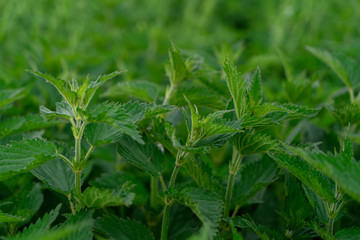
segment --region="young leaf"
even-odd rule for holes
[[[270,156],[279,164],[299,179],[310,188],[315,192],[324,200],[328,202],[334,202],[335,200],[332,192],[330,183],[328,179],[322,174],[316,170],[304,161],[298,157],[286,154],[287,153],[279,153],[275,154],[271,153]]]
[[[96,220],[95,227],[97,229],[102,233],[106,235],[111,239],[116,240],[120,239],[125,240],[155,240],[149,229],[140,223],[134,220],[128,219],[127,220],[118,218],[114,216],[105,216]]]
[[[163,155],[157,146],[149,142],[146,144],[142,145],[136,142],[132,139],[126,136],[125,136],[118,141],[118,151],[120,155],[132,164],[137,167],[154,176],[158,176],[164,169],[166,167],[165,162]]]
[[[169,52],[170,64],[166,66],[166,72],[169,78],[171,84],[176,86],[177,85],[185,80],[186,80],[187,74],[188,74],[187,67],[184,60],[181,55],[178,49],[173,45],[173,47],[169,49]]]
[[[65,195],[69,195],[74,187],[74,182],[75,176],[70,166],[63,160],[58,158],[59,159],[54,159],[32,170],[32,173],[39,179],[43,182],[50,188]]]
[[[46,119],[51,120],[55,118],[64,118],[68,120],[69,120],[75,117],[74,113],[70,105],[66,102],[57,102],[56,105],[56,111],[52,111],[48,109],[44,106],[40,106],[40,112]]]
[[[249,101],[247,91],[247,84],[240,73],[236,68],[235,66],[231,64],[230,64],[227,59],[224,64],[224,70],[226,74],[227,78],[226,77],[228,87],[232,97],[234,104],[237,116],[238,120],[239,119],[247,113],[249,112]]]
[[[56,158],[58,151],[57,147],[54,143],[38,138],[31,139],[24,139],[18,142],[13,142],[9,145],[4,146],[0,146],[0,181],[11,177],[17,174],[27,172],[43,164],[48,161]]]
[[[241,206],[243,205],[256,194],[263,189],[276,180],[277,176],[279,170],[277,164],[270,158],[265,156],[259,161],[252,161],[243,165],[240,169],[238,174],[236,175],[235,180],[233,195],[233,201],[236,205]]]
[[[80,202],[88,208],[101,208],[119,206],[130,206],[134,200],[135,194],[131,191],[133,187],[128,184],[124,184],[116,189],[112,190],[106,189],[101,189],[94,187],[90,187],[86,188],[84,192],[77,196]]]
[[[200,220],[204,226],[207,226],[210,230],[208,234],[210,239],[217,233],[217,229],[222,213],[224,205],[223,201],[222,201],[218,195],[208,190],[197,188],[184,188],[176,199],[176,200],[182,204],[190,208],[193,212]]]
[[[28,72],[29,72],[40,77],[41,77],[52,84],[64,98],[70,105],[71,106],[76,106],[77,96],[76,92],[72,91],[72,90],[73,89],[69,88],[69,85],[65,80],[57,79],[52,76],[51,75],[42,73],[38,71],[34,71],[28,70]]]
[[[23,230],[22,232],[17,234],[16,236],[8,238],[8,240],[24,240],[37,239],[37,238],[42,236],[49,231],[51,225],[56,219],[59,213],[60,207],[61,209],[61,204],[59,204],[56,208],[48,213],[45,214],[42,218],[37,220],[36,223],[32,224],[28,227]]]
[[[348,73],[346,69],[340,61],[334,56],[330,53],[328,51],[308,46],[307,45],[306,49],[318,58],[329,66],[337,75],[343,82],[347,87],[352,88],[352,84]]]
[[[260,68],[258,67],[253,75],[253,77],[250,86],[249,96],[250,106],[252,107],[257,105],[260,104],[260,103],[262,99],[261,80],[261,75]]]
[[[82,102],[82,106],[80,106],[83,110],[86,109],[94,95],[97,90],[105,83],[115,77],[121,74],[126,71],[116,71],[109,74],[105,74],[100,76],[95,80],[89,82],[87,87],[83,94],[79,93],[79,90],[78,93],[79,97],[82,99],[81,104]]]

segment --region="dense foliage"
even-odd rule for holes
[[[360,6],[359,1],[290,1],[286,0],[268,1],[207,0],[199,1],[152,0],[144,1],[84,1],[5,1],[0,2],[0,239],[72,239],[76,240],[105,239],[160,239],[225,240],[260,239],[264,240],[299,239],[360,240],[360,188],[359,143],[360,103],[358,26]]]

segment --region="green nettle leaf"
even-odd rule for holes
[[[59,159],[54,159],[38,167],[31,171],[35,176],[43,182],[50,188],[56,191],[66,195],[70,194],[75,185],[74,181],[75,175],[72,170],[70,166],[63,160],[58,158]]]
[[[186,160],[183,166],[185,166],[184,167],[197,184],[200,187],[211,190],[215,192],[217,192],[218,188],[219,188],[216,181],[215,180],[212,175],[212,171],[210,167],[205,164],[202,160],[193,155],[189,155],[187,162]]]
[[[306,196],[310,204],[315,211],[316,213],[317,218],[320,222],[324,224],[328,223],[329,220],[326,208],[326,203],[322,200],[320,196],[310,189],[307,185],[303,183],[302,186],[304,190]]]
[[[335,238],[337,240],[356,240],[360,238],[360,229],[357,227],[350,227],[352,228],[348,228],[342,229],[337,232],[336,231]]]
[[[349,125],[349,124],[354,125],[359,124],[360,122],[360,106],[355,104],[354,105],[350,104],[348,104],[343,106],[336,108],[332,106],[329,106],[328,109],[332,114],[336,120],[337,122],[341,123],[345,127]]]
[[[288,173],[285,173],[286,189],[286,195],[285,200],[284,209],[279,213],[283,220],[286,224],[287,229],[295,230],[300,228],[305,227],[309,217],[311,217],[313,213],[312,206],[308,202],[302,190],[301,186],[295,177]]]
[[[249,94],[250,106],[252,106],[252,107],[257,105],[261,103],[262,97],[261,79],[261,75],[260,68],[258,67],[253,75],[252,81],[251,81]]]
[[[128,182],[135,185],[133,191],[135,194],[135,198],[133,204],[140,205],[144,205],[148,202],[149,195],[142,181],[136,177],[129,174],[130,173],[123,172],[119,173],[118,172],[114,173],[102,174],[101,176],[90,182],[90,186],[93,186],[99,188],[108,189],[112,190],[117,188],[119,186],[124,184]]]
[[[124,136],[124,132],[118,130],[117,128],[107,124],[101,123],[91,123],[87,125],[87,126],[84,133],[84,136],[90,145],[97,147],[103,145],[114,143],[118,141]]]
[[[59,151],[54,143],[38,138],[31,139],[24,139],[20,141],[16,142],[11,142],[11,144],[4,146],[0,146],[0,180],[4,180],[18,174],[22,173],[27,172],[41,165],[50,160],[57,158],[57,154]]]
[[[246,114],[239,120],[242,128],[249,128],[262,127],[275,126],[280,124],[276,121],[271,120],[273,119],[261,117],[248,114]]]
[[[184,60],[181,55],[178,49],[174,46],[173,47],[169,49],[169,54],[170,62],[171,63],[166,66],[166,72],[172,85],[177,85],[182,82],[186,80],[188,73],[187,67]]]
[[[328,51],[308,46],[307,45],[306,49],[318,58],[329,66],[337,75],[343,82],[347,87],[352,88],[352,85],[351,80],[347,71],[343,64],[334,56],[330,53]]]
[[[97,219],[95,223],[95,227],[97,230],[111,239],[116,240],[120,239],[125,240],[155,240],[149,229],[139,222],[134,220],[128,219],[127,220],[118,218],[114,216],[105,216]]]
[[[134,200],[135,194],[132,192],[133,186],[126,183],[116,189],[112,190],[106,189],[102,189],[95,187],[90,187],[86,188],[84,192],[76,196],[82,204],[89,208],[101,208],[119,206],[130,206]]]
[[[203,224],[203,225],[208,227],[210,231],[208,232],[210,240],[218,232],[217,228],[222,215],[224,204],[220,197],[214,193],[209,190],[197,188],[184,188],[176,199],[178,202],[190,208],[193,212],[200,220]]]
[[[40,77],[41,77],[46,80],[46,81],[51,83],[71,106],[76,106],[77,96],[76,92],[74,91],[70,88],[70,84],[64,80],[58,79],[48,74],[45,74],[38,71],[35,71],[27,70],[31,73]]]
[[[156,105],[152,103],[148,104],[147,103],[144,119],[146,119],[151,118],[161,114],[167,113],[173,111],[177,109],[175,106],[165,105]]]
[[[353,197],[355,200],[360,201],[360,166],[358,162],[354,159],[353,154],[347,154],[352,151],[352,144],[347,138],[344,145],[346,149],[340,154],[335,155],[330,153],[326,153],[316,150],[317,151],[312,151],[300,149],[292,149],[308,163],[321,172],[322,172],[335,181],[342,190],[346,193]]]
[[[139,142],[144,143],[140,136],[138,131],[137,131],[135,123],[144,115],[145,109],[142,110],[144,111],[136,114],[138,115],[130,115],[129,113],[134,110],[136,111],[139,109],[133,105],[130,106],[134,106],[134,109],[131,109],[129,104],[124,107],[122,105],[115,103],[109,103],[107,102],[94,106],[89,107],[85,112],[80,109],[77,110],[88,123],[102,123],[110,125],[130,136]]]
[[[306,186],[310,188],[320,196],[324,200],[328,202],[334,202],[335,200],[333,196],[331,183],[323,174],[318,171],[301,159],[299,157],[286,154],[287,153],[279,153],[275,154],[271,153],[270,156],[279,164],[303,182]]]
[[[32,224],[28,227],[24,228],[22,232],[13,237],[9,237],[8,240],[25,240],[38,239],[45,235],[45,234],[49,232],[51,224],[54,222],[59,214],[59,211],[61,207],[60,203],[55,209],[50,211],[50,212],[45,214],[42,218],[37,220],[34,224]]]
[[[232,223],[233,221],[234,226],[244,229],[249,229],[253,231],[261,240],[274,240],[272,239],[280,240],[284,240],[288,239],[279,232],[266,226],[256,224],[252,218],[251,217],[251,216],[246,214],[239,217],[232,218]],[[229,218],[225,220],[229,221]]]
[[[92,228],[93,222],[92,218],[93,210],[92,211],[86,210],[81,210],[80,212],[76,213],[76,215],[71,214],[67,214],[65,215],[67,219],[64,223],[60,225],[58,229],[64,231],[65,229],[65,233],[66,237],[61,238],[61,240],[92,240],[93,238]]]
[[[115,98],[117,97],[121,97],[125,96],[128,97],[132,97],[145,101],[150,102],[154,102],[156,99],[158,95],[159,90],[157,85],[152,82],[146,81],[125,81],[117,84],[108,89],[102,96]]]
[[[233,201],[236,205],[241,206],[243,205],[260,191],[266,187],[277,179],[277,175],[279,171],[278,164],[270,158],[265,156],[259,161],[252,161],[243,165],[240,169],[238,173],[235,177],[235,181],[233,195]]]
[[[19,222],[24,221],[27,219],[21,216],[18,216],[7,213],[5,213],[0,210],[0,223],[7,222]]]
[[[19,116],[11,118],[4,120],[1,121],[0,128],[0,137],[7,137],[16,134],[29,131],[41,129],[53,126],[59,124],[59,122],[57,121],[53,121],[49,122],[47,121],[42,117],[38,115],[35,115],[29,114],[25,116]]]
[[[247,92],[247,84],[244,78],[241,73],[237,70],[235,66],[231,64],[230,64],[227,59],[224,64],[224,70],[226,74],[227,78],[226,77],[228,87],[232,97],[234,104],[237,116],[238,120],[239,119],[247,113],[249,112],[249,100]]]
[[[95,80],[89,81],[84,83],[83,86],[86,86],[85,90],[81,91],[81,87],[78,91],[78,95],[81,99],[82,106],[79,106],[83,109],[86,109],[94,95],[97,90],[105,83],[115,77],[125,72],[126,70],[122,71],[116,71],[109,74],[105,74],[100,76]]]
[[[66,102],[57,102],[56,105],[56,111],[52,111],[48,109],[44,106],[40,106],[40,112],[46,119],[51,120],[55,118],[64,118],[69,120],[75,117],[73,110],[70,105]]]
[[[24,89],[7,89],[3,90],[0,90],[0,109],[1,111],[4,107],[20,98],[23,96]]]
[[[133,165],[154,176],[158,176],[166,167],[166,163],[163,155],[159,148],[153,144],[149,142],[143,145],[136,142],[132,139],[126,136],[125,136],[118,141],[118,151],[121,156],[128,161]]]
[[[278,141],[273,139],[269,136],[261,133],[257,133],[243,132],[245,133],[240,133],[236,135],[234,141],[234,145],[238,151],[241,155],[246,155],[256,153],[261,153],[271,151],[279,151],[280,149],[280,145]]]

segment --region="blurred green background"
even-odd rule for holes
[[[317,71],[322,64],[304,49],[305,44],[341,52],[347,55],[356,56],[360,49],[359,40],[360,4],[358,0],[339,1],[335,0],[277,0],[271,1],[205,0],[201,1],[151,0],[142,1],[136,0],[118,1],[112,0],[92,1],[80,0],[76,1],[68,0],[57,1],[43,0],[32,1],[26,0],[18,0],[14,1],[0,0],[0,88],[15,88],[27,86],[34,95],[28,95],[28,106],[51,103],[54,90],[24,70],[37,69],[65,79],[74,76],[94,76],[120,69],[129,70],[122,78],[130,81],[137,80],[147,80],[159,84],[160,88],[164,88],[168,82],[164,69],[164,65],[168,58],[167,51],[173,40],[184,54],[199,54],[205,66],[220,71],[222,57],[226,51],[230,51],[242,71],[250,71],[259,65],[263,72],[265,84],[276,89],[285,78],[278,52],[280,49],[288,59],[294,71],[299,73],[305,70],[309,72]],[[329,79],[334,78],[334,74],[328,74]],[[321,84],[330,83],[326,81]]]

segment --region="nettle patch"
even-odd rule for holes
[[[54,85],[63,100],[54,104],[55,108],[40,106],[40,115],[30,115],[1,119],[0,136],[5,139],[16,134],[52,127],[56,131],[63,131],[62,135],[48,134],[47,140],[40,132],[38,137],[26,137],[5,142],[0,147],[0,179],[3,198],[0,203],[0,231],[4,239],[242,239],[313,239],[360,239],[360,229],[353,227],[344,229],[341,224],[347,202],[360,201],[360,168],[354,157],[353,142],[358,142],[357,126],[360,114],[360,94],[356,95],[352,77],[342,62],[328,52],[309,47],[309,51],[327,64],[345,84],[346,88],[315,109],[295,104],[297,99],[311,97],[312,82],[293,74],[282,52],[278,52],[284,64],[287,79],[283,89],[290,101],[281,103],[268,101],[263,93],[260,68],[249,74],[241,74],[235,65],[226,58],[222,73],[205,70],[199,56],[183,57],[175,46],[169,50],[170,62],[165,66],[170,84],[163,93],[154,83],[143,81],[121,82],[110,88],[103,95],[111,98],[126,94],[138,100],[123,103],[108,101],[97,103],[93,99],[100,87],[124,72],[115,72],[101,76],[94,80],[88,78],[63,80],[37,71],[28,71]],[[296,141],[306,123],[324,111],[332,114],[339,132],[338,147],[334,152],[322,152],[317,144]],[[24,89],[0,91],[0,110],[4,111],[26,94]],[[266,218],[274,210],[280,219],[276,227],[256,222],[259,214]],[[101,160],[110,151],[116,152],[116,162]],[[223,149],[225,162],[219,162],[216,152]],[[13,187],[19,187],[20,191],[12,192]]]

